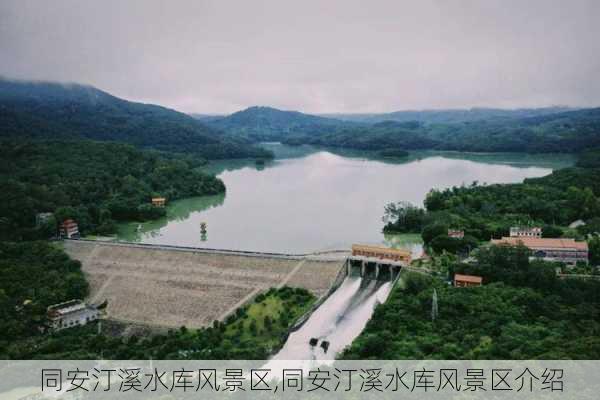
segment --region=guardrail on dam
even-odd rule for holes
[[[288,258],[295,259],[330,254],[334,254],[349,253],[348,249],[336,249],[319,251],[308,253],[291,253],[269,252],[252,251],[231,249],[225,249],[201,247],[143,243],[122,241],[105,241],[85,239],[60,239],[65,242],[75,242],[92,243],[102,245],[119,246],[143,248],[154,249],[175,250],[184,251],[210,253],[233,255],[239,255],[265,257],[282,258]]]

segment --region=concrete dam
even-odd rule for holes
[[[320,360],[332,359],[363,330],[377,304],[385,301],[404,266],[403,262],[350,254],[339,251],[300,255],[256,253],[115,242],[104,242],[80,240],[65,240],[64,244],[66,252],[73,258],[79,260],[90,284],[90,302],[108,301],[107,316],[110,320],[159,328],[198,327],[208,326],[215,320],[222,320],[255,297],[259,293],[273,287],[289,286],[305,288],[320,298],[314,308],[295,325],[283,347],[275,356],[274,360],[291,359]]]
[[[193,328],[209,326],[216,320],[223,320],[228,315],[251,300],[259,293],[273,287],[289,286],[305,288],[318,297],[325,295],[334,283],[342,267],[344,254],[339,252],[299,255],[212,250],[184,247],[136,244],[132,243],[77,240],[64,240],[65,251],[73,258],[81,262],[83,271],[90,285],[90,301],[98,303],[108,299],[107,316],[111,320],[160,328],[178,328],[184,325]]]

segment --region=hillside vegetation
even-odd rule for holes
[[[39,82],[12,81],[0,79],[0,138],[69,139],[77,138],[128,143],[140,147],[167,151],[189,153],[211,159],[253,157],[270,157],[269,152],[252,146],[242,139],[225,136],[188,115],[160,106],[127,101],[90,86]]]
[[[194,170],[196,159],[189,159],[140,150],[125,144],[85,141],[32,141],[21,140],[0,142],[0,184],[3,189],[0,193],[0,240],[44,239],[56,234],[56,224],[66,218],[72,218],[78,221],[80,232],[107,234],[115,231],[115,220],[143,220],[156,218],[165,215],[164,208],[153,207],[150,203],[151,197],[158,195],[171,200],[186,197],[221,193],[225,191],[224,183],[216,178]],[[53,212],[56,216],[42,226],[36,226],[36,213]]]
[[[333,119],[306,114],[295,111],[284,111],[269,107],[251,107],[225,117],[206,120],[206,123],[213,127],[227,132],[232,135],[247,138],[253,141],[278,141],[291,136],[306,135],[310,136],[330,133],[341,127],[354,125],[353,124]]]

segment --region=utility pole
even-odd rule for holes
[[[438,315],[438,300],[437,293],[436,289],[434,289],[432,299],[432,307],[431,314],[432,322],[436,322],[435,321]]]

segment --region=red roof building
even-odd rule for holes
[[[479,276],[456,274],[455,273],[454,280],[454,286],[457,287],[468,287],[481,286],[482,284],[483,278]]]

